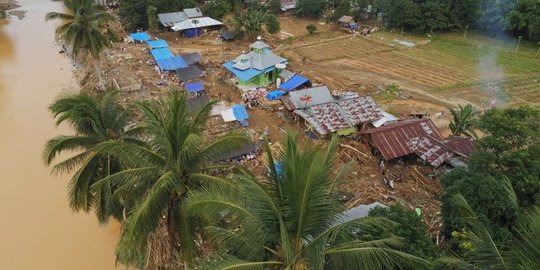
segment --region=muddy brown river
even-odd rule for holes
[[[22,19],[12,17],[9,23],[0,22],[0,269],[13,270],[58,270],[62,269],[79,270],[104,270],[115,269],[114,249],[119,229],[118,223],[101,227],[93,215],[72,212],[68,205],[66,186],[68,176],[49,175],[50,169],[44,166],[40,158],[40,154],[47,139],[59,134],[72,132],[65,126],[56,128],[47,107],[55,97],[67,89],[74,89],[76,84],[72,76],[72,67],[68,58],[58,53],[59,49],[54,40],[54,32],[57,22],[45,22],[44,17],[47,11],[62,11],[61,3],[49,0],[19,0],[20,10],[27,10],[26,16]]]

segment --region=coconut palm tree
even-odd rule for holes
[[[447,258],[443,261],[462,269],[487,269],[500,270],[520,269],[527,270],[540,269],[540,240],[538,237],[540,234],[540,207],[537,206],[530,210],[518,215],[517,223],[514,227],[511,239],[506,245],[497,245],[493,239],[488,227],[480,221],[466,200],[462,195],[459,194],[454,197],[455,202],[459,209],[466,224],[466,231],[473,248],[465,252],[465,258]],[[517,210],[518,205],[515,193],[509,180],[503,182],[506,188],[507,193]]]
[[[65,152],[78,151],[75,155],[53,166],[53,172],[60,173],[74,173],[69,183],[69,199],[70,205],[74,210],[87,212],[94,209],[100,222],[106,222],[111,215],[118,219],[122,218],[123,205],[118,201],[112,200],[111,195],[117,188],[113,185],[104,185],[93,191],[89,189],[96,181],[120,170],[121,166],[118,160],[111,155],[101,152],[98,148],[99,143],[107,141],[122,141],[141,144],[136,138],[138,129],[127,130],[129,117],[125,109],[116,103],[114,98],[117,92],[111,90],[98,98],[85,93],[64,95],[55,100],[49,108],[54,115],[57,126],[65,122],[71,125],[75,131],[75,135],[60,135],[48,141],[43,152],[43,159],[47,166],[51,164],[58,154]]]
[[[147,262],[149,254],[147,247],[149,236],[159,228],[163,221],[166,225],[166,233],[168,237],[168,254],[158,254],[169,258],[166,260],[178,260],[180,254],[182,260],[189,261],[194,248],[190,238],[191,224],[180,208],[189,190],[200,185],[216,182],[220,183],[225,181],[218,176],[209,174],[220,168],[212,165],[226,154],[238,149],[250,141],[244,134],[235,133],[205,141],[203,133],[211,108],[215,103],[211,102],[195,113],[190,113],[187,106],[187,96],[178,94],[178,90],[173,89],[168,98],[136,104],[144,116],[143,126],[147,135],[148,144],[144,146],[117,141],[102,144],[102,149],[112,154],[117,152],[125,164],[129,164],[130,168],[109,176],[94,184],[94,188],[100,189],[102,185],[115,185],[120,186],[113,196],[133,201],[136,205],[124,223],[117,251],[118,261],[139,265]],[[180,253],[179,247],[183,248]]]
[[[46,17],[46,21],[58,19],[62,20],[63,24],[56,28],[56,36],[70,47],[74,60],[79,56],[90,55],[99,81],[99,87],[105,90],[105,83],[101,75],[98,60],[99,56],[103,49],[112,45],[112,41],[116,40],[116,34],[108,27],[108,23],[115,18],[104,11],[96,4],[94,0],[63,0],[64,5],[68,13],[52,12],[47,13]]]
[[[200,215],[217,222],[204,228],[203,232],[214,244],[215,255],[202,258],[195,264],[196,269],[390,269],[396,266],[413,265],[420,267],[428,263],[421,259],[394,249],[399,246],[400,239],[393,238],[362,242],[360,236],[376,226],[382,226],[387,223],[380,219],[355,219],[349,220],[340,214],[344,210],[338,199],[336,191],[348,166],[334,171],[333,158],[337,143],[336,137],[333,139],[327,149],[317,146],[300,149],[295,135],[287,134],[284,149],[275,159],[267,144],[268,176],[261,179],[245,174],[235,176],[236,186],[216,185],[195,191],[189,197],[185,206],[185,212],[191,215]]]
[[[468,137],[478,138],[475,131],[474,124],[474,119],[477,114],[477,112],[470,103],[464,106],[459,105],[459,111],[449,107],[450,112],[452,113],[453,119],[449,126],[450,129],[453,135],[457,136],[464,135]]]

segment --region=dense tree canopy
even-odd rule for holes
[[[495,109],[487,111],[479,118],[478,125],[484,134],[478,144],[479,151],[471,156],[468,163],[468,170],[458,169],[442,177],[446,193],[442,198],[443,206],[444,231],[448,235],[453,231],[463,228],[464,220],[460,219],[451,197],[459,193],[468,201],[471,207],[477,214],[480,221],[490,227],[489,232],[498,243],[504,243],[508,238],[515,223],[516,214],[540,204],[540,108],[520,107],[519,108]],[[511,183],[516,194],[517,209],[505,194],[505,181]]]
[[[220,20],[229,12],[231,11],[231,6],[229,2],[224,0],[213,0],[207,2],[204,9],[205,16],[208,16],[215,19]]]
[[[148,28],[149,17],[148,10],[149,6],[152,6],[156,8],[158,13],[175,12],[187,8],[195,7],[196,3],[194,0],[122,0],[119,10],[119,15],[125,27],[129,30],[144,29]]]

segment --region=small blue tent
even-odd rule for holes
[[[158,40],[148,41],[147,42],[147,43],[151,50],[152,49],[167,48],[168,46],[167,42],[165,40],[159,39]]]
[[[279,99],[283,94],[283,92],[278,90],[274,90],[276,91],[273,91],[267,94],[266,97],[267,99],[272,101],[275,100]]]
[[[158,49],[154,49],[150,51],[152,55],[156,61],[162,59],[172,58],[173,56],[169,49],[170,48],[162,48]]]
[[[193,29],[188,29],[184,30],[184,34],[186,38],[189,38],[196,37],[202,34],[202,32],[200,28],[191,28]]]
[[[160,69],[164,71],[174,71],[180,68],[184,68],[188,67],[184,60],[181,56],[173,56],[175,57],[164,58],[155,60]]]
[[[193,93],[195,92],[199,92],[204,90],[204,86],[202,82],[200,81],[195,81],[197,82],[188,83],[185,85],[185,89],[189,92]]]
[[[150,41],[151,39],[150,35],[149,35],[145,32],[137,32],[135,33],[131,33],[130,36],[136,41],[141,42],[146,41]]]
[[[310,82],[309,79],[297,74],[295,74],[295,75],[285,82],[281,84],[279,88],[286,91],[291,91],[297,88],[302,85]]]

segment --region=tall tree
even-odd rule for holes
[[[323,13],[326,7],[326,3],[328,3],[324,0],[298,0],[296,6],[296,14],[303,17],[319,18]]]
[[[49,108],[56,118],[56,124],[69,123],[75,131],[75,135],[60,135],[48,141],[43,152],[43,159],[47,165],[51,164],[58,154],[64,152],[81,151],[75,155],[53,166],[53,172],[60,173],[74,173],[68,185],[69,189],[69,200],[71,208],[77,211],[83,211],[87,212],[94,209],[100,222],[105,223],[111,215],[117,219],[122,219],[122,211],[125,206],[110,196],[118,187],[112,184],[104,185],[98,189],[90,190],[91,186],[102,178],[115,173],[122,169],[120,162],[114,156],[100,151],[98,145],[103,142],[114,141],[122,141],[141,144],[136,138],[138,134],[138,129],[127,129],[129,118],[128,113],[119,105],[114,100],[116,93],[111,91],[106,93],[99,99],[84,93],[73,95],[68,95],[58,98]]]
[[[276,15],[272,14],[266,14],[265,17],[265,21],[266,29],[270,34],[274,34],[278,33],[281,29],[280,27],[280,23],[277,18]]]
[[[78,56],[90,55],[99,81],[99,87],[104,90],[105,88],[105,81],[103,80],[99,66],[98,60],[103,49],[112,45],[112,41],[116,40],[116,35],[108,26],[108,22],[114,19],[111,15],[102,10],[93,0],[62,0],[68,13],[51,12],[47,13],[46,20],[52,20],[59,19],[64,22],[56,30],[56,35],[70,47],[72,52],[73,58],[77,59]]]
[[[540,41],[540,1],[532,0],[521,0],[516,3],[516,7],[506,16],[507,26],[508,29],[518,35],[522,35],[534,41]]]
[[[299,147],[296,135],[288,134],[282,151],[275,157],[267,143],[266,148],[269,172],[267,177],[261,179],[245,174],[236,176],[237,187],[218,186],[202,189],[191,194],[186,205],[186,212],[196,213],[217,221],[211,226],[206,227],[204,231],[215,244],[216,255],[200,260],[196,269],[367,269],[387,269],[409,265],[414,265],[421,268],[426,262],[421,259],[394,249],[400,242],[395,238],[379,239],[371,241],[361,241],[361,235],[375,226],[385,224],[380,218],[344,220],[340,214],[344,210],[335,193],[343,176],[347,171],[348,166],[339,168],[334,176],[333,158],[338,143],[335,137],[326,149],[319,146]]]
[[[456,110],[450,107],[449,109],[453,117],[452,122],[448,125],[453,135],[457,136],[464,135],[468,137],[472,137],[477,138],[477,135],[475,131],[475,117],[477,114],[477,112],[471,104],[468,104],[464,106],[459,105],[459,110]]]
[[[123,225],[117,252],[118,260],[123,263],[140,265],[145,262],[149,253],[147,249],[148,238],[158,227],[161,222],[165,223],[168,242],[166,254],[157,254],[173,261],[181,256],[184,262],[189,262],[193,255],[194,249],[190,234],[192,223],[180,209],[187,195],[188,190],[205,183],[221,182],[224,180],[209,174],[216,168],[212,164],[231,151],[237,150],[250,141],[246,136],[239,134],[232,134],[206,141],[203,136],[205,125],[214,102],[208,103],[200,110],[192,114],[188,111],[186,95],[179,95],[177,89],[171,89],[171,95],[158,101],[143,102],[137,105],[144,116],[143,127],[147,134],[148,144],[144,145],[131,144],[127,142],[113,141],[101,144],[101,149],[109,153],[117,153],[121,159],[129,168],[104,178],[91,187],[96,190],[105,185],[119,186],[114,195],[127,201],[132,201],[136,205]]]
[[[455,265],[462,269],[540,269],[540,241],[538,237],[540,233],[540,208],[537,207],[520,215],[511,236],[511,240],[504,244],[497,244],[492,235],[488,226],[481,222],[477,215],[463,196],[457,195],[453,198],[462,217],[466,222],[467,227],[466,234],[473,248],[466,252],[464,257],[457,260],[446,260],[451,264]],[[506,182],[506,195],[509,201],[513,201],[517,208],[516,198],[510,183]]]
[[[480,16],[480,0],[450,0],[448,4],[448,9],[449,25],[452,27],[458,27],[463,29],[468,26],[474,26],[476,21]]]

